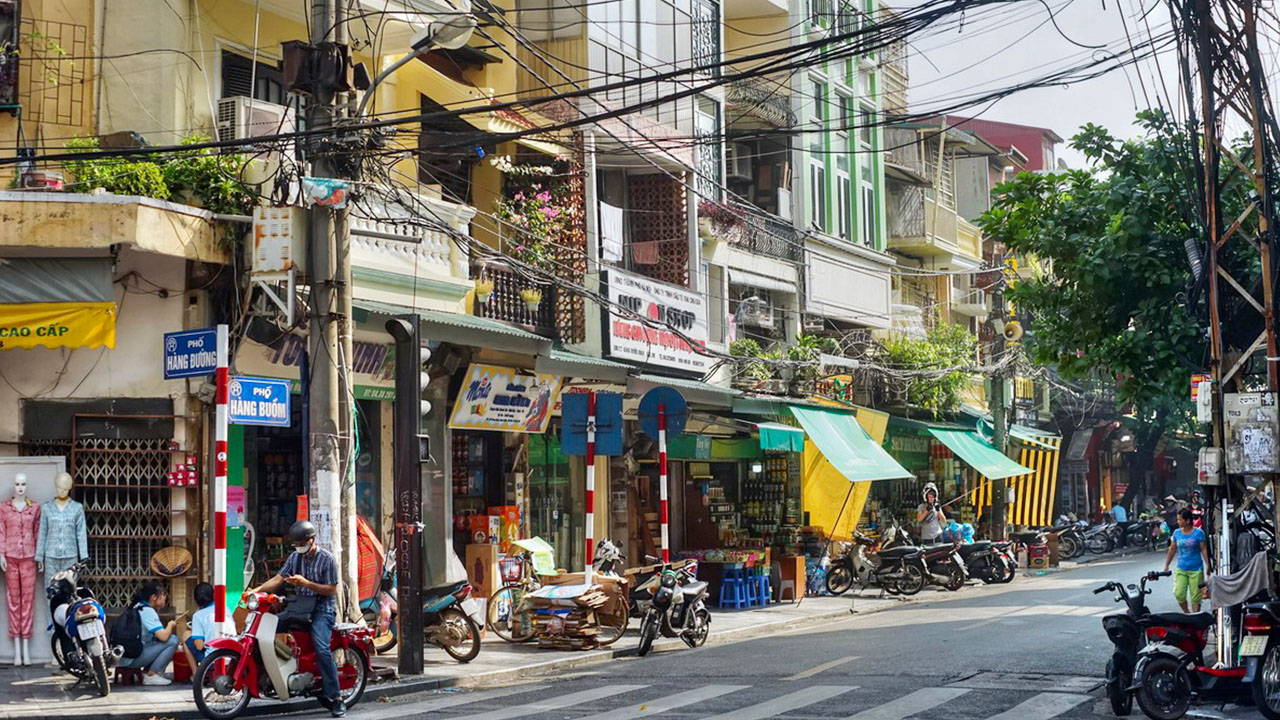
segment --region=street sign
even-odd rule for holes
[[[215,327],[197,330],[166,333],[164,337],[164,380],[207,375],[214,373],[217,367],[217,335]]]
[[[686,401],[678,391],[668,386],[659,386],[651,389],[642,397],[638,409],[640,428],[643,433],[656,440],[659,435],[658,408],[663,407],[665,415],[665,427],[668,438],[683,434],[689,414]]]
[[[620,393],[606,392],[595,392],[595,455],[622,455],[622,397]],[[586,455],[586,435],[588,419],[588,393],[565,393],[561,395],[562,409],[562,425],[561,452],[566,455]]]
[[[228,419],[231,424],[288,427],[291,423],[290,384],[288,380],[264,378],[242,377],[237,376],[232,378],[228,386]]]

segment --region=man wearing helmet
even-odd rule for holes
[[[931,482],[925,485],[922,493],[924,501],[918,508],[917,521],[920,525],[921,544],[925,545],[938,543],[944,526],[947,520],[938,502],[938,494],[936,485]]]
[[[345,717],[346,709],[341,698],[336,666],[331,653],[331,638],[336,619],[336,598],[338,579],[337,565],[333,555],[316,544],[316,529],[312,523],[304,520],[294,523],[288,531],[287,540],[295,548],[277,574],[248,593],[270,592],[287,583],[295,587],[300,598],[314,598],[314,605],[310,612],[311,631],[322,681],[324,699],[330,705],[333,717]]]

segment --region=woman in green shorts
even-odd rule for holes
[[[1173,531],[1164,569],[1168,570],[1176,555],[1177,567],[1174,573],[1174,596],[1184,613],[1200,611],[1202,595],[1201,585],[1208,572],[1209,564],[1206,534],[1199,528],[1194,527],[1194,516],[1190,509],[1183,509],[1178,515],[1178,529]]]

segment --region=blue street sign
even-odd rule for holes
[[[684,398],[676,389],[666,386],[659,386],[651,389],[642,396],[638,410],[639,421],[641,431],[656,441],[659,434],[658,412],[661,405],[665,415],[667,435],[668,440],[682,434],[689,416],[688,407]]]
[[[622,394],[609,392],[596,392],[595,415],[596,434],[595,439],[595,455],[620,455],[622,451]],[[587,393],[566,392],[561,394],[562,410],[562,425],[561,452],[566,455],[586,455]]]
[[[235,376],[230,379],[228,385],[228,419],[231,424],[288,427],[291,423],[291,407],[290,384],[289,380]]]
[[[170,379],[200,376],[214,373],[217,366],[217,332],[215,327],[197,330],[167,333],[164,337],[164,379]]]

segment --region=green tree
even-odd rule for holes
[[[882,359],[889,368],[910,372],[906,390],[908,404],[929,410],[936,418],[959,407],[963,390],[969,376],[968,368],[974,364],[977,347],[976,338],[965,328],[956,324],[940,323],[929,329],[924,339],[893,335],[883,344]]]
[[[997,188],[998,200],[980,222],[986,235],[1015,252],[1037,258],[1050,271],[1012,285],[1006,293],[1033,321],[1024,346],[1034,362],[1056,366],[1061,376],[1072,379],[1113,378],[1119,380],[1118,403],[1132,408],[1137,446],[1125,501],[1145,488],[1146,471],[1152,467],[1154,449],[1167,428],[1188,424],[1188,375],[1208,358],[1200,313],[1187,310],[1188,298],[1196,295],[1183,241],[1204,236],[1195,214],[1198,203],[1193,159],[1197,151],[1186,131],[1160,112],[1143,112],[1137,117],[1146,134],[1138,139],[1121,141],[1096,125],[1086,125],[1069,144],[1085,155],[1092,168],[1055,174],[1023,174]]]

